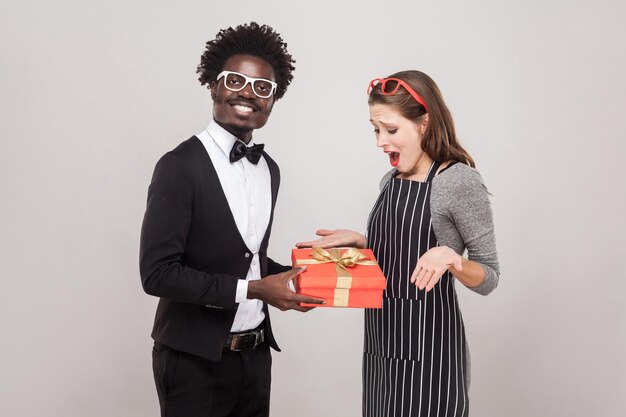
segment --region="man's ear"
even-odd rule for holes
[[[211,97],[213,101],[215,100],[217,87],[217,83],[214,81],[213,80],[210,84],[210,88],[209,88],[211,93]]]
[[[423,116],[422,121],[420,128],[420,134],[423,135],[424,135],[429,123],[429,114],[427,113]]]

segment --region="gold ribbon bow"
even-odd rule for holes
[[[377,265],[376,261],[370,259],[356,248],[350,248],[341,254],[339,249],[331,249],[327,250],[315,246],[312,250],[312,255],[313,259],[299,259],[295,262],[299,265],[308,265],[330,263],[335,263],[337,274],[337,283],[335,289],[333,306],[338,307],[347,307],[349,299],[349,292],[352,286],[352,277],[348,269],[357,265],[366,265],[368,266]]]
[[[326,250],[320,247],[314,247],[312,250],[312,255],[313,259],[299,260],[298,258],[297,263],[302,265],[313,264],[334,263],[341,269],[345,270],[349,267],[353,267],[356,265],[377,265],[376,261],[371,260],[356,248],[350,248],[340,255],[340,249],[334,249]]]

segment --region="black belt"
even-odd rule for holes
[[[241,351],[245,350],[254,349],[265,341],[265,329],[259,329],[241,333],[232,333],[228,335],[226,339],[225,348],[234,351]]]

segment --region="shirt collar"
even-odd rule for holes
[[[209,135],[222,151],[228,157],[235,142],[240,141],[239,139],[227,131],[221,126],[212,118],[206,130]],[[254,144],[251,140],[246,146],[250,147]]]

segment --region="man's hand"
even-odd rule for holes
[[[326,300],[294,293],[288,286],[289,282],[299,275],[306,268],[297,268],[281,273],[267,276],[260,280],[250,281],[248,284],[248,290],[247,299],[259,299],[283,311],[292,309],[303,312],[308,311],[315,307],[302,307],[297,303],[324,304]]]

